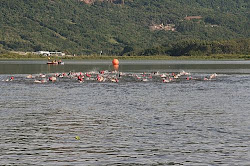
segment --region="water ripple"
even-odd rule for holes
[[[218,81],[210,82],[198,82],[165,84],[161,83],[122,83],[118,84],[106,83],[101,84],[95,83],[90,83],[82,85],[67,82],[58,84],[37,85],[31,84],[0,82],[1,91],[0,102],[0,120],[1,124],[0,133],[0,165],[101,165],[105,166],[112,165],[232,165],[249,165],[250,129],[249,105],[248,101],[250,96],[249,89],[250,78],[243,75],[225,76]],[[81,139],[76,139],[77,135]]]

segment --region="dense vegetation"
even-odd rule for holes
[[[130,48],[130,51],[126,52],[122,52],[123,55],[129,55],[129,56],[133,55],[144,56],[161,55],[182,56],[210,56],[216,54],[244,54],[246,55],[250,53],[250,39],[238,39],[236,40],[215,41],[195,40],[187,40],[179,41],[170,45],[169,44],[156,47],[148,49],[145,49],[141,51],[135,51]]]
[[[0,54],[8,50],[23,51],[36,51],[40,50],[61,51],[71,54],[99,54],[101,50],[105,55],[164,55],[166,54],[175,56],[186,55],[198,55],[225,54],[250,54],[250,12],[250,0],[185,0],[125,0],[125,5],[115,4],[104,2],[96,2],[90,5],[84,3],[76,0],[1,0],[0,5]],[[150,30],[149,26],[162,24],[166,25],[169,24],[174,25],[175,31],[155,30]],[[186,16],[200,16],[203,18],[197,19],[185,19]]]

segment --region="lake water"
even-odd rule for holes
[[[184,70],[191,73],[193,80],[182,79],[164,84],[158,76],[145,82],[121,76],[119,83],[108,82],[86,81],[80,84],[76,79],[58,78],[56,82],[34,83],[34,79],[26,79],[27,74],[31,74],[37,77],[42,73],[49,75],[53,73],[83,72],[105,70],[112,70],[111,61],[65,61],[65,65],[46,65],[46,61],[0,61],[0,153],[0,165],[85,165],[96,166],[119,165],[205,165],[237,165],[246,166],[250,164],[250,61],[120,61],[120,71],[132,75],[139,75],[144,72],[151,73],[158,71],[162,73],[176,73]],[[214,73],[218,73],[216,79],[208,80],[203,79]],[[13,81],[7,81],[11,76],[15,77]]]

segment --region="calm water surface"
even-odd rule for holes
[[[250,63],[246,61],[132,61],[123,61],[120,66],[121,71],[134,73],[159,71],[164,72],[177,72],[184,70],[197,77],[203,77],[215,72],[219,75],[214,81],[184,81],[168,83],[157,81],[143,82],[127,81],[116,83],[79,83],[75,81],[58,81],[54,83],[36,84],[24,78],[29,74],[77,71],[111,70],[110,62],[92,61],[83,62],[69,61],[62,66],[46,66],[43,61],[0,61],[0,120],[1,124],[0,131],[0,165],[89,165],[93,166],[120,165],[225,165],[239,165],[246,166],[250,164]],[[10,76],[16,78],[11,82],[2,81]],[[80,136],[79,140],[74,138]]]

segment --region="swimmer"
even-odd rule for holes
[[[34,77],[30,74],[31,75],[26,76],[26,78],[30,79]]]
[[[215,72],[214,74],[210,75],[209,79],[212,80],[210,79],[214,79],[218,76],[217,75]]]
[[[169,83],[171,81],[168,79],[163,78],[165,79],[161,80],[165,83]]]
[[[49,77],[49,81],[54,82],[56,81],[56,77],[52,76],[53,77]]]
[[[83,82],[83,78],[79,75],[78,78],[78,80],[81,84]]]
[[[10,79],[2,80],[6,82],[7,82],[15,80],[14,79],[13,75],[12,77],[8,78]]]

